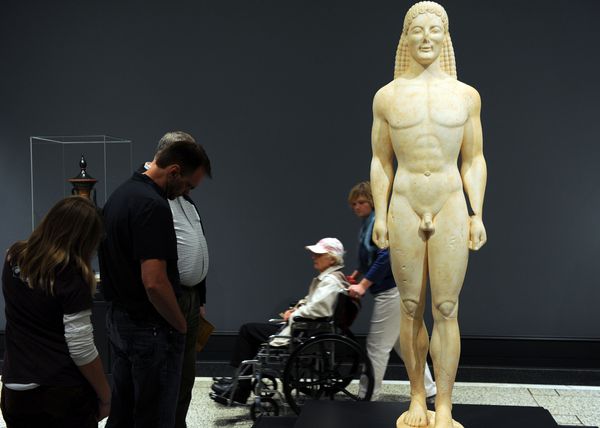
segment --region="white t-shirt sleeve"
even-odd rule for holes
[[[83,366],[93,361],[98,356],[98,352],[94,343],[93,332],[93,327],[91,321],[91,310],[90,309],[75,313],[63,315],[64,332],[65,338],[69,351],[71,357],[77,366]]]

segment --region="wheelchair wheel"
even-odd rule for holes
[[[259,392],[258,387],[258,382],[255,378],[252,382],[252,390],[254,391],[255,395],[259,395],[263,397],[270,397],[274,396],[276,392],[278,387],[278,383],[275,377],[267,374],[262,376],[260,381],[261,387]]]
[[[332,400],[369,401],[375,384],[369,359],[356,342],[344,336],[328,334],[312,338],[297,347],[290,356],[285,368],[283,378],[283,388],[287,403],[298,414],[305,403],[310,400],[328,399]],[[362,380],[366,387],[366,392],[363,398],[358,395],[358,385],[351,382]]]
[[[260,399],[258,398],[253,402],[250,408],[251,417],[253,421],[256,421],[259,417],[264,416],[279,416],[279,406],[273,398],[267,397],[261,397]]]

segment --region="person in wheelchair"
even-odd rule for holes
[[[241,326],[230,364],[237,370],[243,361],[253,359],[256,355],[261,345],[269,340],[271,335],[284,336],[290,336],[293,322],[300,318],[316,319],[333,316],[336,302],[340,292],[348,288],[349,284],[341,270],[344,266],[344,246],[337,238],[323,238],[315,244],[304,247],[310,252],[313,262],[313,266],[320,274],[312,280],[309,288],[308,295],[293,308],[286,311],[283,315],[284,325],[267,323],[247,323]],[[229,399],[234,381],[232,377],[216,379],[211,389],[217,394],[210,397],[223,404]],[[240,380],[234,394],[233,401],[240,403],[246,403],[251,392],[251,382],[247,380]],[[270,340],[270,346],[287,346],[290,339],[283,337],[278,337]]]

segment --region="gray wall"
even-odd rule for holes
[[[2,196],[0,246],[4,248],[30,233],[29,135],[108,133],[134,139],[133,164],[150,158],[159,135],[170,129],[187,129],[204,144],[214,164],[214,179],[193,192],[206,224],[211,252],[208,313],[220,332],[235,331],[242,322],[265,319],[282,309],[290,300],[303,294],[314,272],[303,246],[325,236],[338,236],[348,247],[348,259],[353,262],[358,224],[346,205],[346,193],[354,183],[369,177],[371,106],[373,93],[391,79],[395,50],[408,1],[260,1],[112,2],[19,0],[0,4],[0,177]],[[600,2],[580,0],[505,2],[472,0],[447,2],[460,79],[478,88],[482,96],[485,152],[490,172],[484,218],[490,240],[485,248],[472,256],[461,299],[461,323],[463,335],[559,337],[599,337],[600,316],[596,307],[600,300],[599,267],[600,241],[597,215],[600,203],[597,187],[600,178],[597,115],[600,92],[598,58]],[[367,310],[355,330],[366,331]]]

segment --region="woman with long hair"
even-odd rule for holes
[[[92,298],[96,285],[91,260],[103,234],[102,220],[94,204],[86,198],[75,196],[60,200],[49,212],[27,240],[14,243],[8,251],[4,265],[2,279],[6,316],[6,345],[2,378],[3,385],[0,404],[7,428],[42,427],[80,428],[97,427],[97,422],[108,415],[110,407],[110,390],[94,342],[91,320]]]

